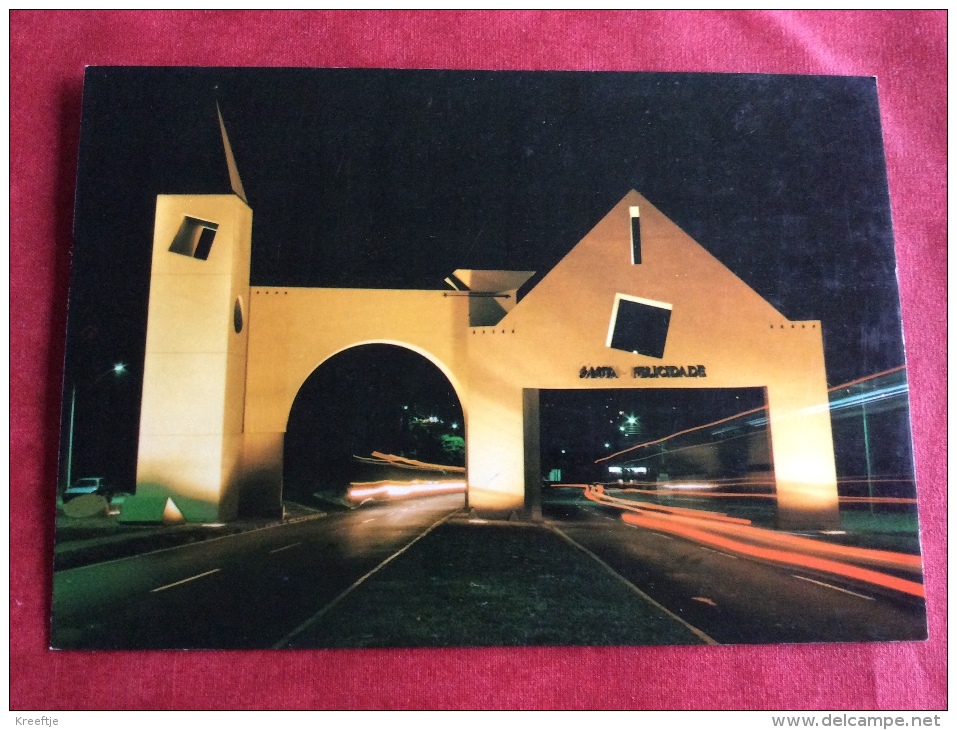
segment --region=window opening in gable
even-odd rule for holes
[[[631,238],[632,264],[642,264],[641,253],[641,231],[639,211],[639,206],[630,206]]]
[[[671,304],[633,297],[621,294],[616,294],[606,345],[610,348],[657,358],[663,357],[672,310]]]

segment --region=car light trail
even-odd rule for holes
[[[371,457],[362,457],[354,454],[352,458],[361,463],[410,469],[421,471],[430,471],[454,473],[465,473],[465,467],[435,464],[416,460],[400,456],[373,451]]]
[[[387,480],[373,482],[352,483],[347,494],[349,500],[358,502],[366,499],[381,500],[398,499],[422,496],[460,493],[464,493],[466,489],[466,481],[418,481],[402,482]]]
[[[636,450],[642,448],[662,443],[677,437],[683,435],[725,423],[743,416],[766,411],[768,406],[761,406],[756,408],[745,411],[705,424],[682,430],[664,437],[633,446],[615,453],[595,460],[596,465],[597,464]]]
[[[631,500],[612,497],[604,493],[604,487],[591,487],[586,489],[585,496],[594,501],[628,509],[638,509],[677,515],[683,515],[701,519],[705,518],[715,521],[746,525],[750,525],[751,521],[747,519],[729,517],[721,513],[699,510],[658,505],[647,503],[637,503]]]
[[[715,492],[704,489],[702,485],[690,482],[681,484],[677,489],[666,482],[649,482],[631,481],[618,487],[613,481],[606,484],[624,493],[631,493],[651,496],[723,498],[740,499],[776,499],[777,495],[773,492]],[[857,504],[895,504],[900,505],[917,504],[917,498],[901,497],[838,496],[839,503]],[[761,486],[773,488],[774,481],[738,480],[720,484],[715,484],[714,488],[740,487],[754,487]],[[585,484],[554,483],[551,488],[585,488]],[[914,481],[907,479],[874,479],[873,482],[901,483]],[[846,480],[839,479],[838,484],[855,483],[867,480],[850,479]],[[675,494],[668,494],[669,489],[674,489]],[[716,478],[715,482],[723,481]]]
[[[698,497],[713,498],[758,499],[776,499],[777,495],[773,493],[750,493],[720,492],[681,490],[679,494],[669,496],[666,491],[659,490],[637,489],[626,488],[619,490],[624,493],[633,493],[654,496]],[[839,503],[860,504],[917,504],[917,498],[893,497],[841,496],[837,498]]]
[[[846,577],[924,598],[925,590],[923,584],[853,565],[837,562],[834,558],[840,558],[918,572],[922,570],[920,556],[839,545],[754,527],[749,524],[733,524],[730,518],[716,519],[713,514],[695,510],[684,510],[680,513],[651,514],[645,503],[638,504],[605,495],[603,488],[585,485],[584,495],[591,501],[624,510],[621,519],[629,524],[690,539],[697,543],[772,562],[816,570]],[[733,535],[736,540],[724,535]]]
[[[594,463],[598,464],[633,451],[666,442],[679,436],[714,427],[749,415],[766,412],[766,405],[737,413],[733,415],[673,433],[664,437],[638,444],[612,454],[596,459]],[[833,401],[825,407],[829,410],[834,411],[875,400],[879,400],[902,394],[907,392],[907,384],[902,384],[879,389],[868,394],[857,395]],[[851,386],[904,370],[906,366],[899,366],[887,370],[860,378],[829,388],[827,392],[832,393]],[[767,416],[747,422],[752,426],[763,425],[767,424]]]
[[[693,526],[713,532],[720,532],[767,545],[781,546],[807,553],[829,555],[907,570],[920,571],[922,567],[920,556],[909,554],[840,545],[752,526],[748,521],[731,518],[715,519],[712,513],[699,510],[685,509],[665,517],[677,522],[690,522]],[[586,487],[585,496],[593,501],[622,509],[632,513],[644,514],[650,505],[607,497],[600,488]]]
[[[710,484],[673,483],[666,483],[662,485],[662,489],[675,490],[700,490],[705,491],[718,489],[718,485]]]
[[[871,570],[836,562],[832,560],[748,544],[708,533],[704,530],[683,525],[670,523],[661,518],[627,512],[622,515],[622,519],[629,524],[672,533],[695,541],[741,554],[776,563],[825,572],[884,587],[921,598],[925,598],[925,590],[923,584],[899,578]]]

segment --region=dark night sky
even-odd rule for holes
[[[791,76],[421,71],[91,68],[84,89],[66,383],[78,383],[77,447],[93,462],[103,447],[92,433],[112,430],[136,440],[154,207],[156,194],[230,192],[214,104],[220,104],[254,218],[252,280],[254,285],[444,288],[442,279],[457,268],[534,270],[544,274],[631,189],[636,189],[790,319],[821,319],[831,385],[903,364],[893,245],[875,81],[868,78]],[[131,365],[123,384],[99,376],[118,359]],[[134,455],[118,457],[117,473],[128,474]]]

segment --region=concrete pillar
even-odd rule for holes
[[[542,520],[542,496],[540,434],[539,389],[523,389],[524,438],[525,506],[526,516],[533,520]]]
[[[481,388],[473,389],[469,398],[467,456],[468,505],[480,513],[507,517],[512,511],[523,510],[525,506],[525,469],[523,447],[525,436],[523,417],[523,390],[505,383],[492,375],[482,380]]]
[[[839,507],[830,419],[826,387],[824,382],[792,382],[789,387],[768,387],[768,419],[777,497],[779,526],[786,529],[831,529],[839,526]]]
[[[239,486],[238,516],[242,518],[257,517],[282,517],[282,486],[284,433],[247,433],[245,438],[242,473]]]
[[[214,521],[234,518],[236,512],[238,479],[244,450],[243,423],[246,373],[247,323],[252,212],[236,195],[158,195],[154,232],[137,469],[137,492],[129,508],[133,510],[136,500],[164,503],[169,498],[187,521]]]

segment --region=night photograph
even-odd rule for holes
[[[924,640],[927,632],[905,359],[877,89],[873,78],[779,75],[89,67],[84,82],[59,458],[51,642],[56,649],[279,649],[372,647],[709,645]]]

